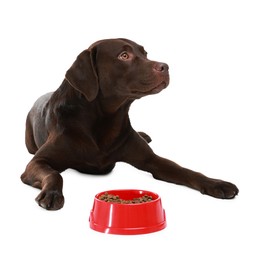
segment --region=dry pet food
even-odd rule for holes
[[[121,199],[118,195],[108,194],[107,192],[99,196],[99,199],[105,201],[105,202],[109,202],[123,204],[132,204],[143,203],[148,202],[153,200],[152,196],[147,195],[147,194],[143,196],[138,198],[134,198],[131,200],[127,200]]]

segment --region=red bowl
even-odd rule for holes
[[[154,232],[164,229],[166,225],[165,211],[162,207],[161,199],[159,195],[150,191],[138,190],[110,190],[108,191],[100,192],[95,197],[93,207],[91,211],[89,220],[91,229],[101,232],[111,234],[120,234],[125,235],[144,234]],[[99,199],[101,195],[106,193],[116,195],[125,200],[130,200],[147,195],[152,197],[152,201],[133,204],[124,204],[109,202]]]

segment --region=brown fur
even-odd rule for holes
[[[50,210],[60,209],[64,203],[64,199],[62,191],[63,181],[60,173],[69,167],[85,173],[96,174],[102,174],[110,172],[114,167],[116,162],[122,161],[130,164],[144,171],[150,172],[154,178],[173,183],[184,185],[217,198],[229,199],[238,194],[238,189],[234,184],[220,180],[209,178],[202,174],[182,167],[170,160],[160,157],[154,153],[148,144],[151,140],[149,136],[144,133],[135,131],[130,124],[128,113],[131,104],[134,100],[150,94],[156,94],[165,88],[169,83],[168,64],[148,60],[143,47],[127,39],[110,39],[96,42],[80,54],[67,72],[64,80],[59,88],[53,93],[46,94],[37,100],[28,115],[26,123],[26,145],[30,153],[35,154],[21,177],[23,182],[41,190],[36,200],[41,207]]]

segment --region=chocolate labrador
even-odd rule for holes
[[[63,180],[60,173],[70,167],[80,172],[94,174],[105,174],[113,170],[116,162],[126,162],[141,170],[150,172],[155,179],[187,186],[217,198],[228,199],[234,198],[238,193],[238,189],[234,184],[220,180],[207,177],[202,174],[182,167],[174,162],[156,155],[148,144],[152,139],[144,132],[137,132],[132,128],[128,114],[131,103],[136,99],[152,94],[158,93],[168,86],[169,82],[168,64],[149,60],[143,47],[128,39],[109,39],[96,42],[81,53],[66,73],[65,78],[60,87],[55,92],[46,94],[37,100],[27,116],[26,125],[26,145],[29,152],[35,155],[29,163],[21,177],[22,182],[42,190],[36,198],[37,203],[42,207],[49,210],[57,210],[63,207],[64,197],[62,192]]]

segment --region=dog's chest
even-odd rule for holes
[[[113,150],[118,149],[120,144],[124,141],[127,132],[126,128],[124,128],[120,126],[115,125],[115,124],[108,123],[106,124],[102,124],[94,131],[96,132],[95,137],[96,144],[99,148],[99,150],[106,153],[106,154]]]
[[[127,139],[132,128],[131,127],[128,115],[118,114],[116,115],[106,116],[96,113],[84,113],[73,120],[81,123],[79,124],[69,124],[68,131],[68,137],[72,138],[72,145],[76,150],[74,154],[72,155],[75,160],[75,166],[73,167],[83,172],[105,172],[112,167],[115,162],[119,161]]]
[[[73,167],[82,172],[97,174],[101,174],[109,172],[113,168],[115,163],[120,160],[120,156],[124,147],[126,136],[124,130],[122,133],[116,129],[110,127],[107,125],[95,130],[95,134],[91,133],[80,137],[80,144],[78,147],[75,166]]]

